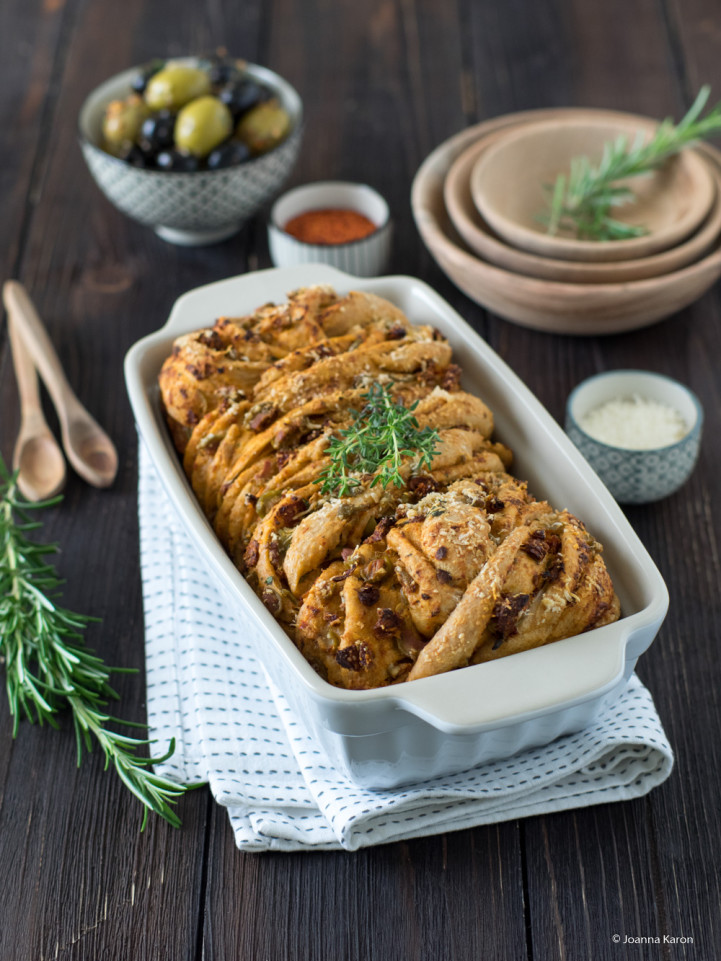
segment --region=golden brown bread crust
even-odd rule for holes
[[[233,560],[315,669],[332,684],[361,690],[423,677],[533,648],[617,620],[620,608],[597,543],[575,516],[536,500],[510,472],[512,453],[492,439],[493,415],[484,402],[460,389],[460,376],[446,341],[429,326],[413,326],[398,308],[381,298],[355,291],[341,298],[328,286],[293,291],[285,305],[264,305],[251,316],[219,319],[212,329],[179,337],[158,378],[170,429],[197,498]],[[418,425],[438,431],[435,455],[423,471],[408,457],[400,467],[404,486],[384,489],[367,474],[351,496],[324,496],[319,478],[329,462],[326,449],[331,437],[350,425],[372,383],[384,383],[396,401],[415,408]]]

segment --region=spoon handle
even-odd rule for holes
[[[47,332],[25,288],[18,281],[7,281],[3,287],[3,298],[8,314],[32,356],[32,360],[47,388],[58,414],[65,451],[70,462],[81,477],[94,486],[107,487],[113,482],[117,471],[118,459],[113,443],[76,396],[69,383]]]
[[[9,315],[8,322],[8,331],[14,370],[17,383],[20,402],[21,422],[21,428],[32,420],[39,424],[45,421],[40,398],[38,378],[32,358],[22,338],[16,329],[13,317]],[[18,450],[16,445],[13,466],[14,470],[19,466],[16,462]]]
[[[16,333],[20,334],[27,348],[32,354],[33,362],[39,371],[55,405],[62,423],[69,409],[79,403],[68,382],[56,352],[33,304],[23,285],[16,281],[7,281],[3,288],[3,300],[12,322],[16,327]]]

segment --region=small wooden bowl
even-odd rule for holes
[[[502,130],[471,143],[452,164],[445,179],[443,194],[447,210],[453,224],[470,248],[478,255],[490,263],[529,277],[573,283],[607,283],[637,280],[659,276],[679,269],[695,261],[708,252],[721,232],[721,172],[710,159],[701,159],[708,165],[713,179],[715,196],[709,214],[698,230],[682,243],[658,254],[626,261],[589,263],[555,259],[525,252],[503,242],[484,221],[473,202],[470,189],[470,177],[475,164],[485,151],[504,134]],[[699,150],[703,156],[704,147],[700,145]]]
[[[589,335],[618,333],[648,326],[684,308],[706,292],[721,276],[721,247],[717,244],[709,254],[696,263],[661,277],[631,282],[596,285],[553,282],[516,274],[491,265],[469,253],[450,222],[443,200],[443,184],[451,164],[473,142],[502,128],[542,119],[559,119],[585,117],[590,113],[607,120],[629,120],[629,115],[606,111],[556,108],[502,116],[468,128],[443,143],[428,156],[417,172],[412,185],[411,204],[417,227],[428,249],[449,278],[475,302],[502,317],[526,327],[561,334]],[[721,170],[721,153],[706,147],[705,152]]]
[[[708,214],[714,195],[714,185],[707,168],[693,151],[686,150],[671,158],[655,172],[626,181],[636,195],[636,200],[613,210],[614,217],[631,225],[647,227],[648,234],[627,240],[609,241],[577,240],[570,231],[549,235],[539,216],[548,210],[546,186],[553,185],[558,174],[569,170],[572,158],[585,155],[595,164],[599,161],[605,144],[624,135],[631,145],[639,134],[649,141],[657,126],[656,122],[621,119],[611,122],[588,117],[570,120],[555,119],[527,125],[501,138],[482,155],[471,173],[471,193],[478,210],[493,230],[511,245],[538,255],[576,261],[620,261],[648,256],[676,245],[691,234]]]

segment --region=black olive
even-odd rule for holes
[[[157,168],[164,171],[181,172],[193,172],[198,170],[200,166],[198,158],[191,154],[183,153],[176,150],[165,150],[157,155],[156,162]]]
[[[145,169],[153,166],[153,157],[137,145],[133,144],[121,158],[126,162],[132,166]]]
[[[215,57],[211,61],[208,73],[211,84],[216,87],[220,87],[226,84],[237,76],[238,69],[235,63],[231,60],[219,57]]]
[[[267,97],[266,91],[253,80],[241,79],[235,82],[227,84],[219,93],[219,99],[228,106],[235,119],[243,114]]]
[[[152,116],[145,120],[141,127],[139,142],[145,151],[158,152],[173,146],[175,117],[169,110],[161,110]]]
[[[211,152],[207,159],[207,165],[208,169],[219,169],[237,165],[242,163],[250,158],[250,151],[246,145],[240,141],[234,140],[229,140],[222,144]]]
[[[162,68],[165,64],[165,60],[155,59],[145,66],[141,71],[132,81],[132,89],[139,94],[143,93],[150,78]]]

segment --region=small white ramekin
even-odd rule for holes
[[[390,255],[392,227],[388,205],[379,193],[367,185],[337,181],[324,181],[298,187],[279,197],[271,209],[268,227],[268,237],[271,258],[276,267],[287,267],[307,263],[325,263],[359,277],[372,277],[383,273],[386,269]],[[365,238],[345,243],[321,245],[306,243],[287,233],[283,226],[292,218],[308,211],[332,208],[353,210],[364,215],[377,225],[377,229]]]
[[[598,374],[584,381],[573,390],[568,399],[566,413],[566,432],[620,504],[641,504],[657,501],[674,493],[687,481],[693,471],[699,454],[703,417],[703,410],[697,397],[684,385],[664,375],[640,370],[618,370]],[[617,447],[598,440],[587,433],[580,425],[586,413],[610,400],[637,395],[670,406],[679,413],[687,424],[688,432],[678,441],[661,448],[635,449]]]

